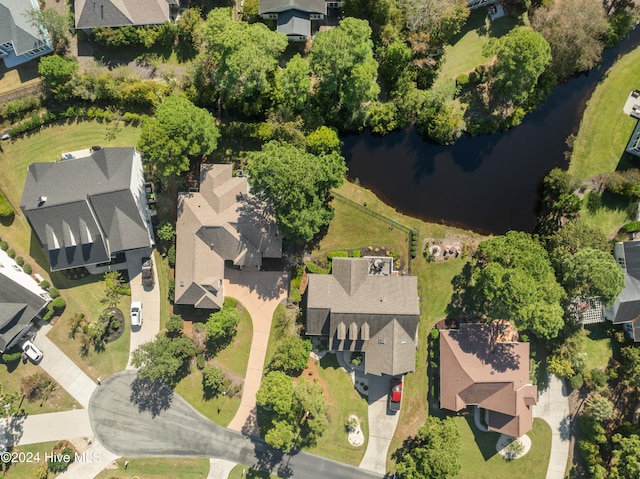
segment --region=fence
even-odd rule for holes
[[[36,84],[25,85],[15,89],[8,91],[4,93],[0,94],[0,106],[8,102],[21,98],[30,94],[39,92],[40,88],[40,82],[34,83]]]

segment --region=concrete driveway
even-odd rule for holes
[[[131,363],[131,358],[132,352],[144,343],[154,340],[160,329],[160,291],[155,260],[153,264],[154,284],[153,288],[144,287],[142,283],[141,262],[143,257],[153,257],[153,251],[150,249],[146,250],[126,251],[127,267],[130,283],[132,301],[141,301],[143,305],[143,322],[141,327],[132,328],[130,339],[130,354],[127,369],[135,369]],[[124,311],[125,316],[129,316],[129,311]],[[130,327],[130,321],[127,321],[127,327]]]
[[[280,272],[241,271],[228,268],[225,270],[224,295],[237,299],[244,306],[251,316],[253,327],[253,335],[247,370],[242,393],[241,405],[228,427],[243,434],[257,436],[256,411],[256,394],[261,382],[272,320],[275,309],[287,296],[289,283],[288,273]]]
[[[391,376],[384,376],[366,375],[368,386],[368,412],[369,438],[367,449],[359,467],[371,471],[384,475],[386,472],[386,458],[400,415],[400,410],[392,415],[387,407],[387,399],[390,388]],[[356,375],[356,381],[358,374],[363,374],[358,372]]]
[[[273,472],[283,477],[293,477],[297,479],[315,479],[322,477],[335,479],[372,478],[382,478],[380,475],[306,453],[285,455],[270,448],[261,440],[244,438],[242,434],[216,425],[197,412],[180,397],[164,386],[158,387],[136,381],[136,371],[124,371],[111,376],[93,393],[89,410],[91,425],[98,440],[113,454],[119,456],[194,456],[224,459]]]

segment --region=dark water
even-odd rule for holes
[[[520,125],[506,132],[477,137],[462,137],[451,147],[441,147],[424,142],[412,126],[381,138],[366,132],[344,138],[344,153],[349,170],[348,177],[373,191],[383,200],[403,213],[426,220],[460,226],[480,232],[500,234],[510,230],[532,231],[535,225],[535,209],[539,183],[548,171],[555,167],[568,168],[564,153],[568,149],[565,142],[569,135],[577,132],[584,108],[596,85],[618,56],[628,52],[640,45],[640,28],[636,29],[614,49],[606,51],[601,67],[557,87],[539,109],[526,117]]]

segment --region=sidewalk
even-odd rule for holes
[[[94,439],[88,449],[81,454],[79,460],[71,464],[65,472],[57,476],[57,479],[87,479],[94,478],[112,462],[120,457],[108,451],[97,439]]]
[[[52,327],[49,323],[40,328],[34,342],[37,347],[43,352],[43,357],[39,365],[69,393],[83,407],[87,409],[91,395],[97,386],[95,382],[90,378],[72,361],[46,336]]]
[[[227,427],[247,435],[257,435],[257,425],[255,420],[256,396],[257,391],[260,387],[273,315],[276,308],[287,296],[289,280],[287,274],[282,272],[258,272],[240,271],[233,269],[225,269],[224,291],[225,295],[236,299],[244,306],[251,316],[253,327],[253,334],[249,359],[242,394],[241,404],[235,416]]]
[[[549,388],[540,395],[536,406],[534,406],[533,412],[534,416],[544,420],[548,423],[552,430],[551,453],[547,472],[546,479],[564,479],[567,462],[569,456],[570,428],[570,415],[568,398],[568,394],[565,386],[562,381],[551,374],[549,382]]]
[[[228,460],[210,458],[210,467],[207,479],[227,479],[230,472],[236,465],[236,463]]]
[[[143,321],[142,326],[131,330],[130,343],[130,351],[129,362],[126,369],[135,369],[131,363],[131,355],[133,351],[143,344],[154,340],[160,329],[160,290],[156,266],[154,257],[153,267],[153,271],[155,282],[153,288],[145,288],[142,283],[141,262],[142,258],[148,256],[153,258],[153,250],[135,250],[126,252],[129,280],[132,301],[141,301],[143,305],[142,313]],[[126,311],[124,313],[127,317],[130,312]],[[130,321],[127,321],[127,327],[130,327]]]
[[[90,425],[88,412],[87,408],[74,410],[54,413],[30,415],[23,419],[14,434],[18,440],[16,445],[32,444],[81,437],[89,437],[94,436]],[[2,432],[6,431],[7,423],[7,419],[0,420]]]

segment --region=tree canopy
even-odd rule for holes
[[[143,124],[138,145],[138,149],[144,152],[145,163],[151,174],[166,183],[181,173],[189,169],[190,158],[209,154],[217,148],[217,141],[220,135],[213,116],[205,109],[196,107],[192,102],[183,97],[168,97],[158,106],[155,117],[146,120]]]
[[[616,260],[610,253],[591,248],[582,248],[572,255],[565,257],[562,265],[563,273],[563,284],[569,295],[588,297],[598,297],[604,305],[610,306],[624,288],[625,284],[624,275]]]
[[[344,159],[336,153],[317,156],[292,145],[272,141],[265,144],[261,151],[249,153],[247,169],[252,190],[256,194],[270,199],[281,233],[289,240],[295,243],[307,243],[329,223],[333,217],[333,210],[329,203],[331,198],[330,190],[342,184],[346,170]]]
[[[155,340],[144,344],[140,346],[133,352],[132,359],[132,363],[136,368],[140,368],[137,376],[142,379],[147,379],[151,381],[161,380],[169,385],[173,385],[178,382],[184,369],[185,364],[195,353],[195,349],[193,343],[189,337],[182,335],[172,339],[160,333]]]
[[[277,370],[285,372],[287,374],[298,374],[307,367],[310,352],[312,348],[311,341],[292,336],[289,336],[280,341],[276,350],[269,363],[268,369],[273,371]]]

